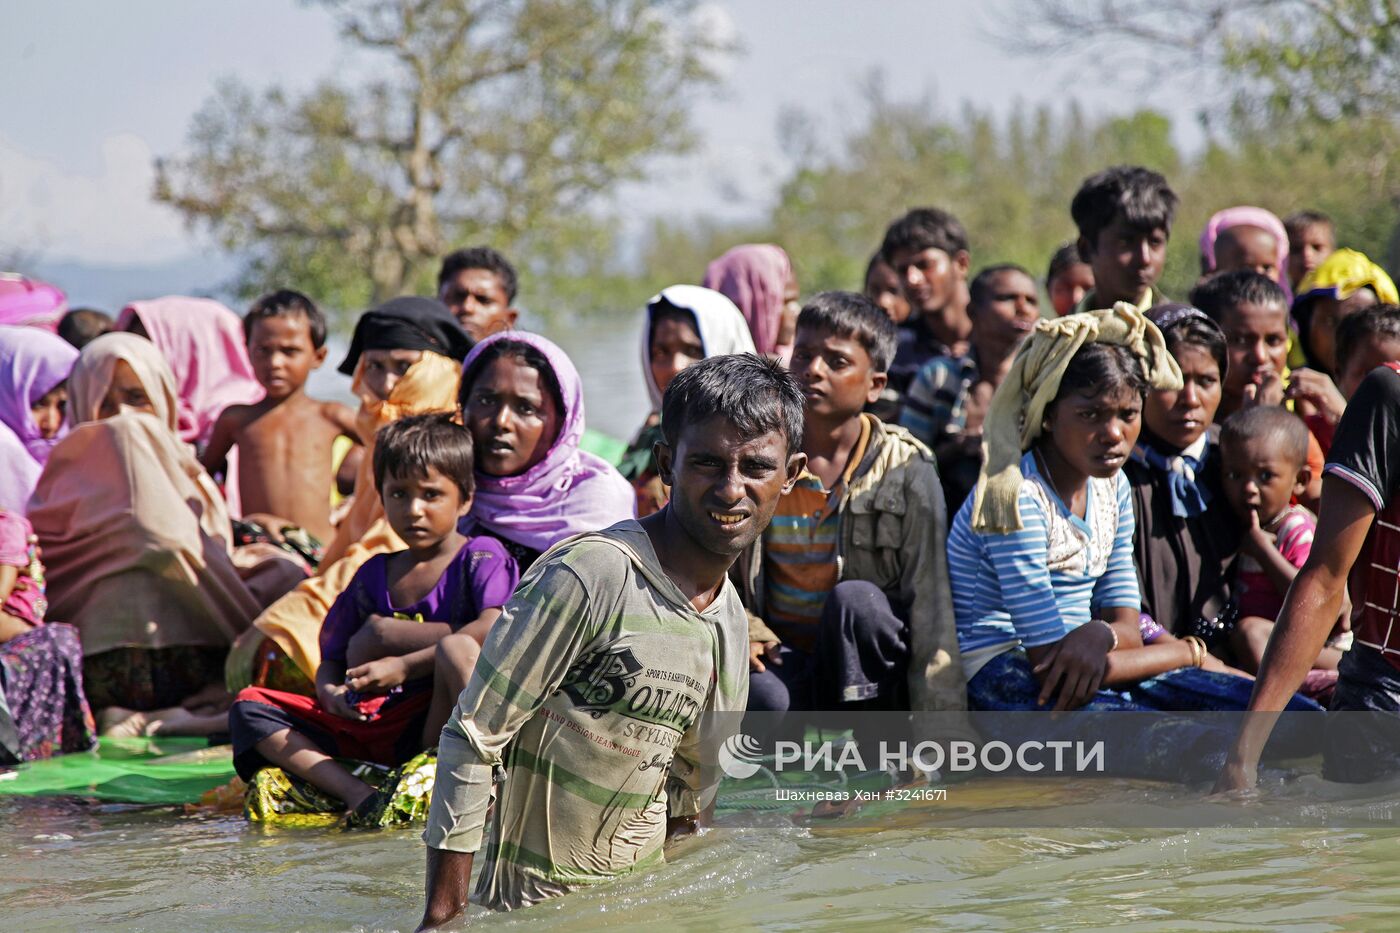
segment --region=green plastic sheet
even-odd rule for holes
[[[28,763],[0,774],[0,795],[39,796],[81,796],[116,802],[153,805],[173,805],[198,802],[203,793],[227,783],[235,776],[230,746],[209,747],[203,738],[111,738],[103,737],[97,750]]]

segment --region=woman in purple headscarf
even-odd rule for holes
[[[66,381],[78,357],[78,351],[56,335],[34,327],[0,326],[0,508],[23,515],[51,450],[65,432]]]
[[[548,339],[518,330],[495,334],[478,343],[464,362],[459,394],[463,422],[473,436],[476,492],[462,531],[469,536],[489,535],[498,539],[524,572],[550,546],[575,534],[602,529],[635,516],[636,495],[630,484],[607,461],[578,448],[586,423],[581,379],[567,355]],[[470,635],[460,632],[443,637],[439,642],[429,723],[445,723],[475,664],[480,648]]]
[[[790,259],[784,250],[773,244],[748,244],[734,247],[708,265],[702,285],[722,293],[738,307],[748,324],[758,353],[785,361],[790,356],[800,304],[798,283]]]
[[[635,515],[635,496],[629,483],[606,461],[578,448],[585,426],[582,382],[568,356],[551,341],[528,332],[512,331],[490,337],[475,346],[464,363],[459,398],[464,423],[474,437],[476,491],[469,519],[475,529],[472,534],[487,533],[501,539],[525,571],[538,555],[558,541],[581,532],[598,530]]]

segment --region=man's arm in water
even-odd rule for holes
[[[427,852],[426,884],[427,900],[424,914],[417,931],[435,929],[459,916],[468,906],[469,883],[475,853],[461,853],[428,847]]]
[[[1215,793],[1251,789],[1257,780],[1257,764],[1276,720],[1304,679],[1337,620],[1346,591],[1347,578],[1364,545],[1376,513],[1375,505],[1365,493],[1345,480],[1329,474],[1323,481],[1323,504],[1310,556],[1290,587],[1263,658],[1243,726],[1215,786]]]

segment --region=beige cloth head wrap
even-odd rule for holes
[[[1058,394],[1060,382],[1071,359],[1085,343],[1122,344],[1141,360],[1150,389],[1180,389],[1183,383],[1179,367],[1166,348],[1161,332],[1133,305],[1119,301],[1112,310],[1089,311],[1040,322],[1019,349],[1008,375],[993,396],[985,422],[982,444],[983,458],[972,513],[972,527],[976,532],[1007,533],[1023,528],[1018,506],[1022,476],[1020,459],[1041,433],[1045,410]]]

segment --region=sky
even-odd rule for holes
[[[210,245],[184,227],[175,212],[150,201],[154,157],[180,153],[193,115],[221,79],[233,76],[251,85],[306,89],[325,76],[350,78],[367,64],[340,45],[331,17],[323,8],[285,0],[9,0],[0,6],[5,52],[0,57],[0,256],[17,255],[44,265],[67,263],[126,268],[211,256]],[[818,114],[822,129],[838,134],[860,122],[859,84],[879,68],[893,100],[931,95],[950,112],[966,101],[1004,113],[1016,102],[1060,104],[1075,96],[1090,113],[1123,112],[1148,104],[1171,116],[1184,146],[1196,141],[1194,90],[1186,80],[1143,96],[1135,87],[1115,87],[1085,61],[1052,61],[1009,54],[1000,38],[1015,28],[1015,0],[707,0],[698,14],[709,27],[740,40],[744,52],[724,65],[722,89],[692,111],[701,146],[692,156],[655,162],[653,179],[617,195],[638,215],[709,216],[736,219],[763,216],[790,164],[778,143],[778,118],[784,107],[796,105]]]

